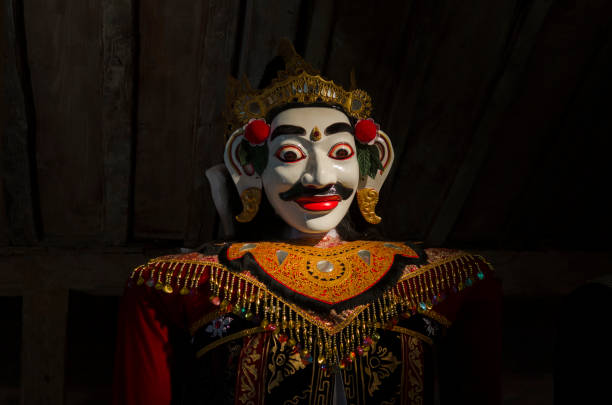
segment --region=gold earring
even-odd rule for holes
[[[237,221],[243,223],[250,222],[254,218],[258,211],[261,201],[261,189],[253,187],[244,190],[241,194],[241,199],[243,207],[242,211],[239,215],[235,217]]]
[[[372,224],[377,224],[381,222],[381,217],[377,216],[375,212],[375,208],[377,203],[379,199],[379,195],[377,191],[373,189],[369,188],[365,188],[357,190],[357,200],[360,211],[362,215],[366,221]]]

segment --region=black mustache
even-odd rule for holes
[[[353,194],[353,189],[344,186],[340,183],[331,184],[320,188],[304,187],[301,182],[297,182],[288,190],[279,194],[280,198],[285,201],[290,201],[300,197],[309,197],[317,195],[339,195],[344,200],[349,198]]]

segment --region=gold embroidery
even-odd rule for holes
[[[211,322],[215,319],[219,317],[219,312],[220,311],[216,310],[208,314],[207,314],[195,322],[190,326],[190,330],[191,336],[195,334],[197,330]]]
[[[378,345],[375,345],[368,355],[364,357],[366,366],[364,370],[365,374],[369,377],[367,384],[368,393],[371,398],[374,394],[374,392],[378,390],[384,379],[390,376],[401,363],[388,349]]]
[[[417,259],[418,254],[407,245],[397,242],[355,241],[327,248],[317,248],[309,246],[267,242],[234,244],[228,249],[227,256],[229,260],[238,259],[248,252],[252,255],[262,269],[272,278],[286,287],[303,295],[328,304],[339,303],[356,296],[368,290],[385,276],[393,263],[395,254]],[[285,256],[279,265],[279,251]],[[364,253],[369,253],[367,259],[363,259]]]
[[[250,335],[263,332],[265,330],[260,327],[254,327],[254,328],[243,330],[239,332],[227,336],[219,339],[202,348],[195,354],[198,359],[211,350],[230,341],[244,337]]]
[[[257,351],[261,339],[263,339],[263,335],[259,334],[252,337],[244,349],[244,356],[241,365],[241,370],[239,382],[241,395],[237,399],[243,404],[253,404],[253,399],[257,396],[256,383],[259,377],[257,371],[257,361],[262,357]]]
[[[422,334],[417,332],[406,328],[395,326],[392,328],[392,331],[411,336],[419,339],[430,345],[433,345],[433,340],[430,338]]]
[[[303,390],[301,394],[296,395],[292,398],[283,402],[283,405],[297,405],[303,400],[307,398],[311,390],[310,387],[304,390]]]
[[[270,354],[268,358],[268,369],[270,377],[267,386],[267,392],[271,393],[273,389],[280,385],[285,378],[296,373],[297,371],[305,368],[305,365],[297,351],[293,351],[286,342],[280,342],[277,336],[273,336],[271,341]]]
[[[419,312],[447,327],[451,323],[443,316],[434,311],[433,307],[447,295],[461,290],[484,278],[484,271],[489,265],[480,258],[463,253],[449,257],[421,267],[409,266],[399,282],[372,302],[346,311],[332,321],[297,306],[274,294],[247,272],[239,273],[231,272],[210,257],[194,254],[168,256],[152,260],[147,265],[138,267],[132,272],[131,281],[142,288],[169,285],[168,294],[177,294],[184,290],[199,291],[201,281],[206,279],[212,304],[218,307],[218,315],[233,313],[249,321],[256,316],[262,320],[259,328],[250,329],[261,331],[267,330],[280,335],[301,346],[300,354],[303,359],[329,365],[352,362],[355,355],[366,351],[380,338],[379,329],[393,329],[400,314],[410,315]],[[339,257],[351,257],[371,272],[380,271],[382,262],[393,256],[384,249],[403,250],[400,244],[385,242],[351,242],[346,244],[323,249],[285,244],[267,244],[269,249],[282,246],[288,254],[311,258],[306,260],[329,261],[334,267]],[[250,250],[267,243],[233,245],[230,249]],[[204,324],[206,317],[192,325],[192,333]],[[272,254],[266,259],[278,261],[278,255]],[[369,255],[361,254],[364,247],[368,247]],[[202,349],[208,351],[216,345]],[[285,256],[283,264],[290,260]]]
[[[424,372],[422,346],[418,339],[410,336],[406,336],[403,346],[403,350],[407,350],[408,363],[404,368],[408,375],[408,379],[402,378],[403,382],[409,385],[407,392],[410,405],[411,404],[422,405],[423,403]]]
[[[429,310],[421,312],[424,314],[424,315],[436,321],[442,325],[446,327],[450,327],[452,323],[445,317],[437,312],[433,310]]]
[[[313,363],[310,388],[311,386],[310,398],[308,402],[310,404],[329,404],[332,402],[333,390],[333,385],[328,375],[328,372],[315,364]]]

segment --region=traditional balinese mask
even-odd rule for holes
[[[371,109],[369,96],[360,90],[346,91],[333,83],[310,73],[313,69],[304,62],[287,43],[283,43],[287,68],[266,90],[253,90],[242,82],[243,91],[230,104],[235,121],[244,125],[233,131],[226,145],[225,163],[241,196],[244,211],[235,218],[240,222],[248,222],[256,215],[261,198],[262,187],[275,212],[288,224],[303,233],[323,233],[335,228],[347,213],[356,194],[363,217],[370,223],[377,223],[381,221],[374,211],[380,189],[388,173],[393,160],[393,151],[390,140],[371,119],[366,119]],[[262,117],[275,108],[281,109],[268,126]],[[234,93],[240,92],[235,84]]]
[[[314,107],[288,109],[277,115],[271,123],[271,134],[268,146],[268,163],[262,174],[263,188],[269,201],[278,215],[293,228],[305,233],[324,232],[334,228],[346,214],[355,195],[359,180],[359,168],[353,131],[347,116],[340,111],[332,108]]]

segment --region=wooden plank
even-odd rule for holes
[[[96,0],[69,2],[61,0],[36,0],[24,2],[25,27],[32,84],[36,124],[36,161],[42,223],[45,238],[50,241],[55,238],[98,237],[101,231],[103,206],[102,201],[104,168],[102,150],[103,107],[101,89],[102,75],[101,24],[102,16],[101,3]]]
[[[0,249],[0,296],[7,296],[22,295],[26,289],[38,288],[55,289],[59,288],[76,290],[93,294],[104,295],[121,295],[132,269],[153,257],[171,253],[177,253],[176,249],[159,249],[147,251],[135,248],[77,249],[41,248],[34,247],[30,248],[6,248]]]
[[[32,169],[32,144],[33,126],[31,110],[28,106],[32,97],[26,58],[22,5],[11,0],[5,0],[2,6],[3,10],[2,71],[4,90],[2,117],[3,130],[0,134],[0,163],[2,175],[0,179],[1,190],[0,195],[0,244],[29,245],[36,243],[38,237],[33,193],[34,181]]]
[[[539,243],[546,247],[560,244],[576,248],[576,234],[569,229],[581,229],[592,235],[593,229],[587,221],[582,225],[576,224],[586,219],[581,210],[593,211],[602,200],[595,196],[594,205],[579,189],[586,184],[584,176],[593,181],[590,185],[596,196],[602,184],[608,181],[604,173],[584,169],[593,164],[593,157],[605,155],[605,151],[596,149],[606,144],[588,137],[594,123],[588,121],[586,130],[581,128],[569,133],[571,141],[563,145],[571,159],[566,161],[562,155],[550,162],[550,173],[543,178],[538,176],[549,156],[557,150],[566,135],[563,126],[567,124],[566,116],[577,112],[569,109],[581,86],[591,73],[591,64],[595,62],[594,58],[609,36],[612,3],[602,0],[594,2],[570,4],[559,2],[553,2],[548,16],[536,38],[518,92],[492,131],[487,159],[453,230],[452,239],[458,243],[469,240],[472,244],[487,243],[492,247],[513,244],[518,247]],[[536,176],[549,183],[557,183],[556,190],[550,190],[558,199],[541,190],[535,195],[529,194],[529,185]],[[564,226],[568,215],[573,225],[569,227]],[[602,220],[593,215],[592,219],[601,225]],[[555,226],[548,228],[548,221],[554,221]],[[584,24],[575,25],[576,19],[580,19]],[[597,214],[605,217],[605,208]],[[608,104],[607,97],[602,97],[603,103]],[[581,183],[575,188],[573,182]],[[588,155],[581,154],[580,150],[585,151]],[[600,166],[607,168],[607,163]]]
[[[431,227],[431,223],[444,199],[456,172],[465,157],[474,133],[474,128],[490,97],[491,86],[496,79],[516,2],[512,0],[494,3],[474,0],[466,2],[414,2],[408,23],[398,40],[405,48],[405,52],[392,55],[390,61],[383,61],[380,71],[389,73],[396,81],[386,87],[389,108],[384,111],[385,122],[380,123],[392,135],[396,153],[396,162],[385,187],[381,191],[381,207],[396,207],[399,200],[403,208],[384,211],[384,228],[389,237],[405,239],[423,239]]]
[[[210,0],[205,16],[206,20],[200,35],[199,55],[200,65],[198,69],[199,101],[196,108],[193,132],[194,141],[191,159],[192,188],[190,192],[189,211],[185,234],[185,246],[195,246],[217,237],[214,233],[215,209],[210,193],[210,187],[204,176],[205,170],[215,164],[221,163],[224,146],[224,119],[222,115],[225,104],[225,95],[227,78],[232,68],[232,57],[235,53],[236,39],[239,21],[239,0]]]
[[[104,184],[104,204],[103,229],[106,242],[115,245],[124,244],[128,236],[129,203],[131,182],[131,160],[134,100],[133,95],[134,65],[133,61],[134,53],[134,0],[103,0],[102,8],[103,80],[102,84],[103,106],[103,126]]]
[[[301,0],[270,0],[265,2],[253,2],[247,5],[244,26],[244,34],[241,46],[242,50],[239,73],[246,75],[253,87],[257,87],[263,75],[267,63],[277,55],[278,42],[281,37],[286,37],[295,42],[300,12]]]
[[[549,11],[553,0],[534,2],[524,17],[521,12],[514,17],[518,27],[510,30],[507,43],[513,51],[509,58],[501,62],[503,71],[498,80],[485,110],[479,121],[469,149],[462,164],[456,174],[444,201],[435,218],[426,238],[427,244],[431,246],[440,246],[444,243],[456,222],[458,217],[475,182],[487,154],[489,139],[492,135],[494,126],[498,124],[500,117],[514,98],[535,42],[536,38]]]
[[[37,288],[25,291],[23,297],[22,355],[22,393],[21,404],[26,405],[53,404],[62,404],[64,393],[64,372],[66,331],[68,304],[68,289],[55,289],[45,290]]]
[[[168,2],[158,0],[141,5],[139,10],[140,34],[138,93],[138,129],[135,153],[134,182],[134,235],[139,238],[183,239],[188,218],[190,194],[192,189],[192,163],[194,139],[194,124],[200,99],[199,78],[199,48],[208,10],[207,3],[188,0]]]
[[[306,41],[305,51],[303,56],[312,66],[321,71],[325,65],[333,27],[335,3],[324,0],[314,0],[312,14],[309,25]]]

